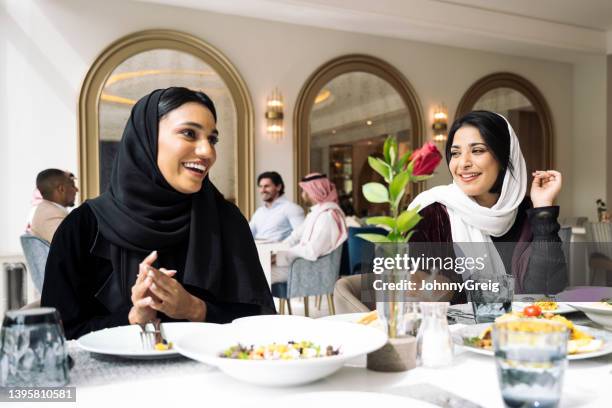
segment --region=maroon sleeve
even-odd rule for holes
[[[415,228],[415,232],[410,241],[413,242],[452,242],[452,236],[449,217],[445,206],[436,202],[422,209],[419,213],[423,218]]]
[[[443,259],[449,257],[455,257],[452,245],[452,236],[449,217],[445,206],[439,203],[433,203],[420,211],[419,213],[423,218],[415,228],[416,231],[409,242],[418,243],[432,243],[425,246],[415,245],[419,248],[413,248],[418,252],[417,256],[421,253],[429,257],[438,257]],[[452,282],[460,282],[463,278],[452,270],[445,270],[443,269],[438,272],[447,278]],[[464,292],[455,292],[451,301],[452,304],[468,302]],[[437,245],[434,243],[443,243],[443,245]]]

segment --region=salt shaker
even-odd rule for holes
[[[420,306],[422,317],[421,325],[417,337],[417,347],[419,364],[425,367],[439,367],[451,365],[453,357],[453,345],[450,331],[448,326],[447,319],[448,302],[420,302]]]

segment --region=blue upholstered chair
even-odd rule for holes
[[[50,248],[50,244],[46,241],[29,234],[25,234],[20,237],[21,244],[26,260],[29,272],[33,283],[36,289],[41,294],[44,280],[44,275],[47,258]]]
[[[279,312],[283,315],[286,301],[290,313],[292,313],[289,299],[297,297],[304,297],[305,315],[308,316],[308,297],[313,296],[326,295],[330,312],[331,314],[335,314],[335,310],[333,302],[333,297],[334,287],[339,275],[342,247],[342,245],[330,253],[321,257],[314,261],[309,261],[302,258],[297,258],[289,267],[288,279],[287,282],[272,283],[272,295],[280,299]]]
[[[349,227],[348,232],[348,245],[350,274],[361,274],[362,264],[364,262],[370,262],[374,257],[375,245],[357,236],[358,234],[369,233],[373,233],[387,235],[388,231],[379,227]]]

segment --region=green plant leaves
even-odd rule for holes
[[[388,243],[392,242],[386,236],[372,233],[364,233],[362,234],[357,234],[358,237],[370,242],[377,243]]]
[[[418,206],[411,210],[407,210],[403,212],[398,216],[397,223],[397,228],[402,234],[410,230],[416,226],[422,218],[418,213],[419,208]]]
[[[371,217],[366,220],[367,225],[381,225],[381,224],[389,227],[393,230],[396,226],[396,221],[394,218],[386,216],[374,216],[376,217]]]
[[[383,148],[383,153],[385,160],[385,162],[392,166],[395,164],[398,154],[398,143],[396,138],[390,135],[386,139]]]
[[[406,164],[408,161],[412,152],[410,151],[408,151],[401,157],[397,164],[395,168],[396,172],[399,172],[403,170],[406,165]]]
[[[392,170],[387,163],[380,159],[370,156],[368,158],[368,162],[371,168],[373,169],[384,178],[386,182],[390,182]]]
[[[389,195],[386,187],[380,183],[370,182],[372,183],[367,183],[362,186],[362,190],[363,194],[367,200],[373,203],[385,203],[389,202]]]
[[[410,180],[410,174],[407,172],[401,172],[393,178],[389,186],[389,190],[390,196],[391,201],[395,201],[398,196],[405,188],[407,184]]]
[[[390,163],[390,156],[391,142],[391,138],[389,137],[385,140],[383,148],[383,154],[385,161],[385,162]]]
[[[412,231],[410,231],[404,239],[404,242],[409,242],[409,241],[413,235],[416,231],[414,230]]]

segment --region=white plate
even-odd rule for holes
[[[612,333],[602,330],[592,328],[587,326],[575,325],[576,328],[582,331],[590,334],[597,339],[603,340],[604,342],[602,349],[592,352],[568,355],[568,360],[576,360],[592,358],[612,353]],[[474,353],[490,356],[493,356],[493,351],[485,349],[468,346],[463,344],[463,338],[479,336],[491,323],[480,323],[482,324],[469,325],[453,333],[453,341],[455,345]]]
[[[572,307],[573,307],[585,313],[589,319],[601,325],[608,330],[612,330],[612,307],[605,305],[599,302],[583,302],[579,303],[571,303]]]
[[[436,408],[437,406],[423,401],[407,397],[381,393],[349,391],[330,391],[328,392],[317,392],[294,394],[276,399],[274,402],[279,403],[279,405],[294,408],[311,408],[317,406],[335,406],[337,407],[346,406],[354,408],[361,407],[375,407],[379,406],[396,407],[425,408]]]
[[[179,354],[176,349],[172,349],[164,351],[150,350],[143,350],[141,346],[140,337],[139,333],[141,329],[138,325],[129,325],[105,329],[89,333],[80,337],[77,341],[79,347],[89,352],[116,356],[135,359],[158,359],[175,357]],[[170,342],[176,343],[176,340],[197,327],[215,327],[220,325],[208,323],[171,322],[173,323],[162,323],[162,329],[166,339]]]
[[[199,327],[179,339],[174,346],[180,353],[188,357],[217,367],[231,377],[254,384],[269,386],[288,386],[308,383],[332,374],[344,365],[347,360],[377,350],[387,342],[387,335],[381,331],[360,325],[338,322],[316,320],[305,322],[301,319],[287,319],[282,317],[278,319],[264,319],[255,331],[250,325],[238,324],[225,325],[219,330],[207,327]],[[301,360],[284,361],[280,360],[239,360],[218,357],[222,351],[239,343],[245,345],[266,345],[272,343],[282,343],[305,340],[311,341],[325,349],[329,344],[335,348],[340,347],[341,355]]]
[[[560,314],[560,315],[569,313],[576,312],[576,309],[571,306],[567,303],[563,302],[557,302],[557,309],[553,310],[542,310],[542,312],[547,313]],[[526,307],[534,304],[534,302],[512,302],[512,311],[522,311]]]

